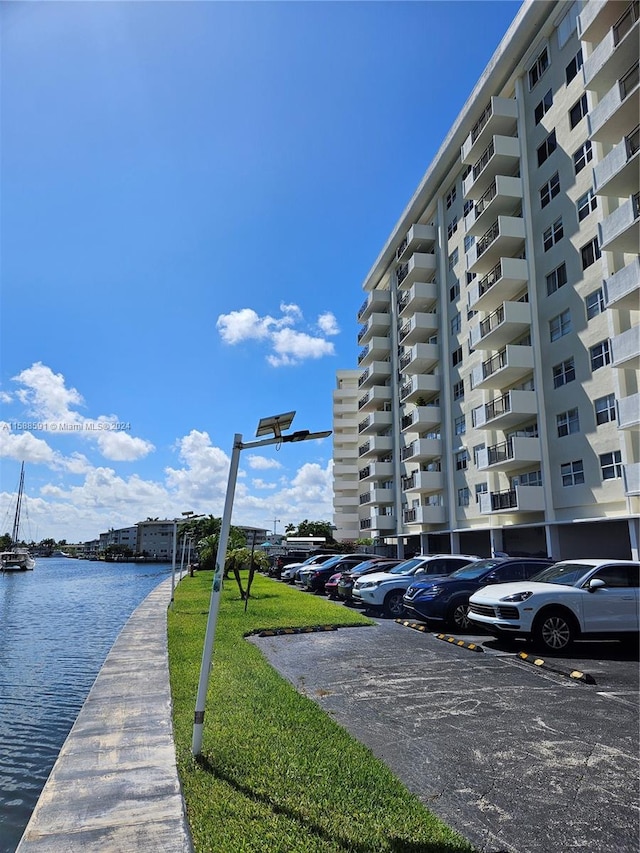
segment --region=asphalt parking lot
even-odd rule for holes
[[[379,619],[374,627],[264,638],[251,637],[274,667],[300,691],[315,701],[378,756],[433,811],[485,853],[573,853],[638,853],[639,753],[638,649],[616,643],[577,643],[570,657],[540,658],[526,645],[504,646],[486,635],[464,634],[453,639],[417,630],[392,620]],[[583,671],[594,683],[570,675]],[[526,661],[517,657],[520,650],[531,655]]]

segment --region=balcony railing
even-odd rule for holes
[[[368,403],[370,398],[370,394],[368,393],[366,394],[358,400],[358,409],[362,408]]]
[[[505,314],[504,304],[497,309],[479,323],[480,338],[484,337],[491,331],[504,322]]]
[[[506,366],[507,360],[507,354],[506,349],[496,354],[489,359],[482,363],[482,374],[484,380]]]
[[[639,64],[637,61],[633,67],[621,78],[619,83],[620,87],[620,95],[622,101],[637,87],[640,81]]]
[[[360,433],[367,429],[371,421],[371,417],[367,417],[367,418],[360,422],[358,426],[358,432]]]
[[[479,159],[473,167],[473,180],[475,181],[484,169],[495,152],[494,143],[493,138]]]
[[[399,286],[405,278],[409,272],[409,263],[407,262],[398,267],[397,272],[397,282]]]
[[[368,452],[370,448],[371,444],[369,440],[362,445],[358,448],[358,455],[361,456]]]
[[[512,438],[487,448],[487,457],[488,465],[494,465],[507,460],[512,459],[514,455]]]
[[[370,473],[370,466],[367,466],[359,471],[359,481],[368,477]]]
[[[491,493],[491,507],[492,511],[507,509],[517,508],[518,504],[517,499],[517,493],[515,489],[512,489],[501,492]]]
[[[627,156],[629,158],[633,157],[640,148],[640,124],[625,138],[625,144]]]
[[[499,235],[499,220],[496,220],[489,230],[480,238],[476,244],[476,258],[479,258],[489,247]]]
[[[408,236],[405,236],[405,237],[397,249],[396,254],[396,258],[399,259],[402,255],[405,249],[408,244]]]
[[[626,9],[613,27],[614,43],[617,46],[624,36],[628,33],[639,18],[639,12],[640,2],[634,0]]]
[[[493,113],[491,100],[471,130],[471,143],[474,143],[487,123]]]
[[[500,261],[497,265],[478,282],[478,296],[480,297],[501,279],[502,275],[502,266]]]
[[[485,209],[497,194],[497,183],[495,179],[493,182],[476,203],[474,207],[474,214],[476,219],[482,214]]]

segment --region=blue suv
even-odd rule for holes
[[[467,631],[472,624],[468,616],[469,606],[469,596],[482,587],[492,584],[527,580],[541,570],[553,564],[552,560],[540,558],[510,557],[479,560],[459,569],[448,576],[437,580],[412,583],[408,588],[403,598],[404,608],[412,615],[428,623],[434,622],[461,631]]]

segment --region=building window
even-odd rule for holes
[[[460,380],[459,382],[454,383],[453,388],[453,399],[456,400],[464,399],[464,380]]]
[[[585,300],[586,306],[586,314],[588,320],[604,312],[605,309],[603,291],[601,287],[587,295]]]
[[[611,359],[609,341],[605,340],[597,344],[590,348],[590,360],[592,372],[597,370],[611,363]]]
[[[550,339],[552,342],[570,333],[572,329],[570,310],[566,310],[549,321]]]
[[[451,189],[446,196],[446,208],[449,209],[452,205],[456,198],[456,186],[454,185]]]
[[[557,146],[555,128],[546,138],[544,142],[537,148],[537,158],[538,166],[541,166],[555,150]]]
[[[466,423],[465,416],[464,415],[457,417],[454,421],[454,431],[455,435],[462,435],[466,433]]]
[[[474,465],[478,468],[478,459],[480,451],[485,450],[485,444],[483,443],[473,447],[473,453]]]
[[[529,90],[533,89],[543,74],[549,66],[549,58],[546,46],[539,55],[534,64],[529,71],[528,75],[529,83]]]
[[[546,207],[553,198],[559,194],[560,190],[560,181],[558,172],[556,172],[543,186],[539,191],[540,195],[541,208]]]
[[[538,470],[514,476],[511,480],[511,486],[521,485],[526,486],[542,486],[542,477],[541,472],[538,468]]]
[[[584,483],[584,473],[582,460],[577,460],[569,463],[561,464],[561,475],[563,488]]]
[[[597,237],[594,237],[591,241],[581,248],[582,268],[584,271],[602,256]]]
[[[558,388],[575,380],[575,369],[574,358],[572,357],[553,367],[553,378],[554,388]]]
[[[587,94],[583,93],[578,101],[573,105],[569,111],[569,120],[571,129],[575,128],[584,116],[586,116],[588,111]]]
[[[465,487],[458,489],[457,494],[458,502],[458,506],[463,507],[469,506],[470,500],[470,491],[468,487]]]
[[[464,246],[465,252],[468,252],[473,245],[474,245],[476,240],[475,236],[467,235],[464,239]]]
[[[454,266],[458,263],[459,253],[457,247],[449,256],[448,263],[449,270],[453,270]]]
[[[604,480],[614,479],[622,477],[622,468],[621,451],[618,450],[611,453],[602,454],[599,456],[602,478]]]
[[[545,230],[543,234],[543,247],[545,252],[549,250],[554,245],[558,243],[563,238],[563,226],[562,219],[561,217],[555,221],[552,226]]]
[[[593,211],[597,208],[597,198],[591,188],[587,193],[579,198],[576,203],[578,217],[578,221],[582,221],[584,219]]]
[[[586,164],[592,160],[593,155],[591,142],[587,140],[574,154],[573,157],[575,174],[577,175],[586,165]]]
[[[475,499],[476,503],[480,503],[480,495],[488,493],[488,487],[486,482],[481,483],[477,483],[475,486]]]
[[[468,285],[476,278],[477,274],[475,273],[471,273],[467,272],[466,275],[466,284]]]
[[[474,206],[474,200],[470,199],[464,202],[463,214],[465,217],[470,213]]]
[[[451,334],[454,335],[460,332],[461,328],[461,316],[458,311],[450,321]]]
[[[583,64],[583,60],[582,49],[580,49],[576,55],[566,67],[566,84],[568,85],[576,76]]]
[[[616,421],[616,417],[615,394],[609,394],[594,401],[594,407],[596,420],[596,424],[600,425],[608,422],[612,422]]]
[[[465,449],[455,454],[456,470],[466,470],[468,466],[469,458],[468,451]]]
[[[452,302],[457,299],[460,295],[460,286],[458,281],[456,281],[455,284],[450,287],[449,294],[450,301]]]
[[[557,428],[558,437],[563,437],[580,432],[578,408],[574,408],[556,416]]]
[[[547,296],[551,295],[567,283],[566,263],[564,262],[546,276]]]
[[[462,362],[462,358],[463,354],[462,348],[460,345],[452,354],[452,365],[455,366]]]
[[[553,96],[551,88],[544,96],[542,100],[539,102],[535,108],[534,114],[535,124],[539,124],[543,117],[553,104]]]
[[[450,239],[457,230],[457,218],[458,217],[454,216],[452,221],[449,223],[448,228],[448,238]]]

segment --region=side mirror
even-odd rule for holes
[[[588,582],[587,588],[590,593],[594,593],[599,589],[606,587],[605,581],[599,578],[593,578]]]
[[[484,579],[484,583],[489,584],[499,582],[499,578],[497,577],[495,573],[493,573],[489,575]]]

